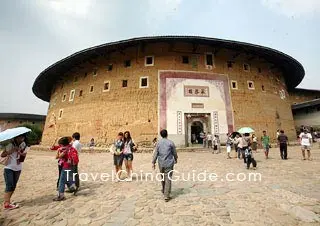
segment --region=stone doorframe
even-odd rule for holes
[[[191,140],[191,127],[193,122],[200,121],[203,125],[203,129],[206,134],[209,132],[212,133],[211,124],[211,117],[210,113],[186,113],[184,114],[185,122],[185,143],[186,147],[188,147],[192,145]]]

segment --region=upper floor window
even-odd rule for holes
[[[97,69],[94,69],[93,72],[93,76],[96,76],[97,74]]]
[[[122,80],[122,87],[127,87],[128,85],[128,80]]]
[[[145,66],[154,66],[154,56],[146,56],[145,59]]]
[[[113,64],[109,64],[107,67],[107,71],[112,71],[113,69]]]
[[[209,53],[208,52],[205,56],[206,67],[207,66],[213,66],[214,65],[213,58],[213,54]]]
[[[63,109],[60,109],[59,112],[58,119],[61,119],[63,115]]]
[[[94,90],[94,86],[92,84],[90,87],[90,92],[91,94]]]
[[[83,96],[83,90],[80,90],[79,95],[79,97]]]
[[[189,64],[189,57],[187,56],[182,56],[182,63],[185,64]]]
[[[66,98],[67,94],[63,94],[62,101],[62,102],[66,101]]]
[[[104,83],[104,87],[103,91],[109,91],[110,89],[110,81],[105,81]]]
[[[262,70],[259,66],[258,71],[258,73],[262,73]]]
[[[234,89],[238,89],[237,82],[238,81],[231,81],[231,88]]]
[[[255,89],[254,84],[254,82],[252,81],[247,81],[248,87],[248,89]]]
[[[140,77],[140,88],[148,88],[149,86],[149,84],[148,77]]]
[[[69,101],[73,101],[74,99],[75,94],[75,90],[71,90],[70,92]]]
[[[227,65],[228,69],[231,69],[233,66],[233,62],[231,61],[227,61]]]
[[[243,70],[246,71],[250,71],[250,65],[248,64],[243,64]]]
[[[125,60],[124,63],[124,67],[131,67],[131,60]]]

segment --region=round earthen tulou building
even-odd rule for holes
[[[303,66],[293,58],[279,51],[265,47],[246,43],[203,37],[181,36],[162,36],[158,37],[144,37],[109,43],[83,50],[57,62],[41,72],[34,82],[33,91],[37,97],[50,103],[42,140],[42,144],[51,144],[57,136],[69,135],[77,131],[81,133],[81,141],[86,144],[93,137],[98,145],[112,143],[119,132],[129,130],[137,143],[150,143],[158,134],[160,129],[166,128],[171,139],[179,146],[190,146],[202,131],[220,135],[222,142],[225,138],[226,133],[234,131],[244,126],[252,127],[259,138],[265,129],[272,139],[275,139],[277,129],[282,128],[292,140],[296,136],[289,94],[302,80],[305,72]]]

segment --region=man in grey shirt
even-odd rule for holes
[[[161,130],[160,134],[162,138],[157,144],[153,157],[152,164],[152,168],[155,169],[155,164],[158,159],[159,168],[160,172],[162,175],[162,181],[161,179],[162,187],[162,192],[164,196],[166,202],[170,200],[171,186],[171,182],[173,171],[174,164],[176,164],[178,158],[175,146],[172,140],[167,139],[168,135],[168,134],[167,130],[163,129],[165,130]]]

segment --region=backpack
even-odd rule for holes
[[[68,151],[68,163],[73,166],[77,165],[79,162],[79,158],[78,153],[76,149],[72,147],[70,147],[70,149]]]

